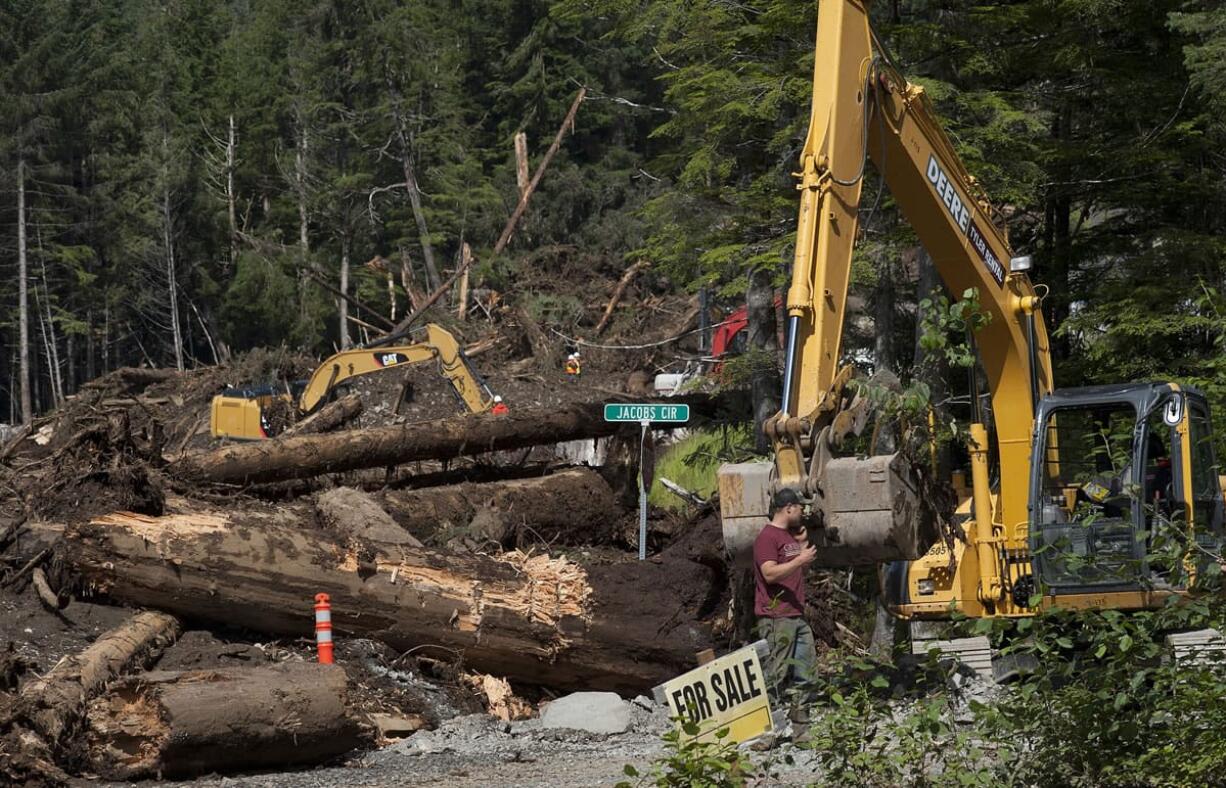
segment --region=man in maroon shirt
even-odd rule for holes
[[[771,694],[776,703],[787,703],[792,706],[792,717],[797,722],[806,718],[808,697],[803,685],[812,679],[816,664],[814,636],[804,617],[805,603],[805,568],[815,559],[816,549],[807,543],[807,535],[801,521],[803,506],[797,492],[784,488],[775,493],[771,503],[771,518],[754,541],[755,612],[759,637],[766,640],[771,648],[767,669]]]

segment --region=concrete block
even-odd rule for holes
[[[541,713],[541,727],[546,728],[565,728],[601,734],[612,734],[625,732],[631,724],[631,705],[613,692],[576,692],[550,702]]]

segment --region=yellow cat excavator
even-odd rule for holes
[[[879,566],[886,608],[895,616],[909,620],[1029,616],[1039,607],[1142,609],[1160,606],[1169,595],[1186,593],[1187,575],[1147,563],[1155,516],[1179,528],[1193,573],[1197,557],[1219,551],[1223,535],[1223,483],[1214,457],[1208,405],[1200,391],[1168,381],[1054,390],[1040,293],[1027,277],[1031,259],[1013,255],[991,202],[957,156],[922,87],[906,81],[870,28],[866,3],[859,0],[819,0],[811,119],[798,173],[801,198],[794,264],[787,300],[788,327],[782,409],[764,427],[773,444],[773,462],[724,465],[719,480],[725,543],[742,558],[765,521],[771,491],[794,488],[810,505],[819,566]],[[842,329],[863,178],[871,159],[953,295],[975,290],[989,321],[974,337],[987,390],[985,401],[973,391],[974,416],[968,430],[971,489],[959,510],[960,538],[946,541],[923,512],[915,472],[898,456],[860,458],[836,457],[841,441],[861,427],[864,416],[850,385],[852,370],[840,363]]]
[[[297,416],[302,417],[314,412],[335,397],[337,391],[347,380],[393,367],[437,360],[439,370],[450,382],[457,396],[470,412],[478,413],[489,409],[493,401],[488,389],[470,365],[455,337],[441,326],[432,323],[425,325],[424,340],[408,345],[352,349],[339,352],[325,360],[299,388],[296,404],[292,393],[275,391],[272,387],[230,389],[214,397],[211,406],[211,432],[214,438],[257,440],[272,437],[277,430],[268,418],[268,409],[279,400],[297,408]]]

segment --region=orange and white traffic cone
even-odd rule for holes
[[[333,648],[330,599],[328,594],[320,593],[315,596],[315,628],[318,656],[318,662],[322,664],[333,664]]]

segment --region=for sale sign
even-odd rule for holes
[[[698,732],[693,738],[704,741],[713,741],[717,731],[727,728],[729,733],[722,741],[739,743],[772,731],[773,725],[766,680],[760,661],[767,652],[767,643],[763,640],[714,660],[655,688],[654,693],[657,701],[668,706],[671,716],[698,726]]]

